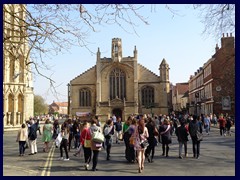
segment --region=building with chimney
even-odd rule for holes
[[[227,114],[231,116],[235,116],[235,42],[232,32],[229,36],[228,33],[221,38],[221,47],[219,48],[218,44],[216,44],[215,53],[211,58],[190,77],[189,84],[189,101],[190,105],[189,110],[191,114],[198,114],[196,115],[204,114],[208,114],[212,113],[217,115],[222,113]]]

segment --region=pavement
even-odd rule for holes
[[[70,157],[70,161],[62,161],[58,160],[61,151],[52,144],[51,149],[49,153],[44,153],[42,149],[43,145],[41,141],[41,135],[39,135],[37,140],[38,152],[36,155],[27,155],[31,152],[27,148],[24,156],[19,158],[18,145],[16,138],[17,132],[4,132],[3,137],[3,176],[235,176],[235,128],[232,128],[232,135],[224,137],[219,135],[219,129],[216,127],[212,127],[211,130],[210,135],[204,134],[204,140],[201,142],[200,159],[193,158],[192,149],[192,143],[190,139],[188,142],[188,158],[178,159],[178,143],[175,135],[174,137],[173,135],[168,158],[161,156],[162,152],[160,143],[156,148],[154,163],[149,163],[145,160],[145,167],[143,173],[138,173],[138,165],[135,163],[130,164],[126,161],[124,153],[125,149],[124,142],[120,142],[120,144],[116,144],[114,143],[112,147],[110,161],[106,161],[106,154],[105,150],[102,150],[99,155],[99,159],[97,167],[99,170],[94,172],[90,171],[86,171],[83,166],[85,164],[82,156],[78,157],[72,156],[76,149],[72,149],[69,153]]]

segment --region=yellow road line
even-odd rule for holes
[[[4,168],[11,168],[17,170],[23,171],[31,174],[37,174],[38,172],[38,171],[27,169],[23,167],[21,167],[10,165],[3,165]]]
[[[47,175],[49,176],[50,175],[50,171],[52,163],[52,158],[54,153],[53,153],[55,149],[55,145],[53,144],[48,155],[47,159],[43,168],[43,170],[41,174],[41,176],[45,176],[47,170]]]

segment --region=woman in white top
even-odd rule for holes
[[[22,124],[22,125],[18,132],[16,142],[19,142],[19,156],[24,156],[25,148],[26,141],[28,138],[28,129],[25,124]]]
[[[139,169],[139,173],[141,173],[144,168],[145,154],[146,147],[143,148],[141,145],[142,142],[146,141],[149,135],[148,133],[148,129],[145,126],[145,122],[141,115],[138,124],[134,133],[135,142],[134,144],[134,148],[137,152],[137,156]]]

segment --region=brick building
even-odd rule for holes
[[[223,37],[221,39],[221,49],[216,44],[215,53],[206,63],[195,72],[194,76],[191,76],[189,82],[189,97],[190,107],[189,112],[192,114],[207,114],[212,113],[217,114],[221,113],[228,114],[234,117],[235,113],[235,45],[234,38],[231,33],[230,36],[226,35],[226,38],[223,33]]]
[[[189,86],[188,83],[177,83],[175,84],[177,85],[173,86],[172,95],[172,101],[173,111],[177,111],[180,112],[185,109],[186,109],[186,108],[188,101],[188,95],[185,94],[189,91],[188,90]]]
[[[53,101],[53,103],[49,105],[49,114],[53,114],[57,112],[58,113],[62,115],[66,115],[68,111],[68,103],[66,102],[57,102]]]

